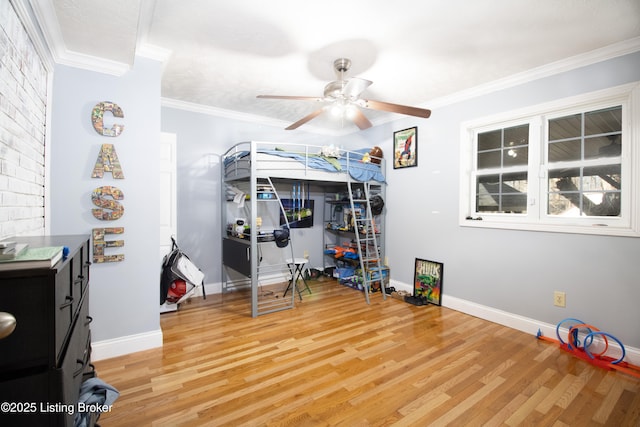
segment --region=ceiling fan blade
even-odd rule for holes
[[[351,99],[355,99],[359,97],[361,93],[369,87],[373,82],[365,79],[353,77],[348,79],[346,83],[341,92],[346,97]]]
[[[363,107],[371,109],[397,113],[425,118],[429,118],[431,114],[431,110],[427,109],[420,108],[396,104],[379,101],[361,99],[357,104]]]
[[[284,129],[286,130],[291,130],[295,129],[313,119],[319,115],[325,110],[321,108],[313,112],[294,123]]]
[[[257,95],[257,98],[266,99],[278,99],[295,100],[318,101],[318,102],[323,101],[324,101],[324,99],[320,97],[300,96],[295,96],[273,95]]]
[[[363,130],[372,127],[372,123],[369,120],[357,107],[353,106],[352,105],[353,111],[349,113],[352,115],[351,118],[355,124],[359,127],[360,130]]]

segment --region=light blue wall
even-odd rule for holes
[[[108,254],[124,253],[124,262],[93,264],[91,270],[90,314],[94,319],[92,326],[93,342],[159,330],[159,193],[157,185],[160,131],[160,63],[142,58],[136,58],[135,66],[122,77],[117,77],[60,65],[54,71],[52,104],[51,153],[51,234],[90,234],[93,228],[108,227],[125,227],[125,234],[106,236],[110,240],[124,239],[126,245],[120,249],[107,249]],[[123,191],[124,216],[116,221],[100,221],[92,216],[91,192],[100,186],[115,186]],[[102,137],[92,128],[91,113],[94,106],[101,101],[115,101],[123,110],[125,118],[116,120],[126,126],[119,137]],[[124,172],[125,179],[113,179],[111,173],[106,173],[103,179],[90,178],[102,143],[114,145]]]

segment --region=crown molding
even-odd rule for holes
[[[167,60],[173,51],[149,43],[148,38],[153,14],[156,4],[156,0],[142,0],[140,6],[140,10],[138,22],[138,29],[136,45],[136,55],[161,62],[165,65]]]
[[[640,36],[582,54],[560,60],[497,80],[435,99],[423,104],[430,106],[425,108],[436,108],[450,105],[501,90],[510,88],[536,80],[622,56],[640,51]]]
[[[146,43],[139,43],[136,49],[136,56],[144,57],[148,59],[155,60],[161,62],[165,64],[167,60],[170,56],[173,51],[166,49],[153,45]]]
[[[35,23],[33,17],[34,13],[29,0],[10,0],[11,3],[23,26],[42,61],[47,71],[49,72],[53,71],[55,62],[50,50],[46,43],[40,28]]]
[[[66,50],[58,55],[56,62],[60,64],[105,74],[113,75],[118,77],[123,75],[132,68],[130,65],[97,57]]]
[[[288,126],[290,122],[285,121],[264,116],[234,111],[205,105],[167,98],[161,98],[161,107],[173,108],[186,111],[198,113],[235,120],[250,122],[254,124],[274,127],[283,129]],[[322,135],[333,136],[341,136],[353,133],[352,131],[335,131],[307,124],[305,127],[305,132]]]
[[[17,3],[28,3],[32,11],[45,43],[51,58],[56,63],[117,76],[121,76],[131,68],[132,65],[70,51],[66,49],[56,16],[55,10],[51,1],[26,0],[11,0]],[[22,21],[26,25],[27,21]]]

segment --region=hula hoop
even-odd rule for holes
[[[556,329],[556,335],[560,343],[564,345],[568,345],[563,340],[560,335],[559,330],[561,325],[566,322],[571,321],[575,322],[579,324],[584,324],[584,322],[578,319],[572,318],[567,318],[563,320],[562,320],[557,324]]]
[[[625,349],[623,343],[614,336],[608,333],[599,331],[595,331],[590,333],[587,337],[591,336],[593,340],[593,335],[600,335],[604,337],[605,343],[607,343],[606,336],[612,339],[621,347],[622,354],[620,358],[614,361],[610,362],[612,364],[616,364],[621,363],[625,356]],[[589,351],[588,346],[585,346],[584,350],[587,355],[592,359],[594,359],[594,355]],[[604,352],[596,355],[598,357],[603,356]],[[605,349],[608,348],[608,344]],[[586,336],[585,339],[586,342]]]

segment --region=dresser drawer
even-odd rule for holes
[[[89,268],[90,264],[89,259],[89,250],[88,245],[83,245],[70,262],[71,266],[72,295],[74,299],[72,306],[74,314],[78,308],[78,304],[81,299],[89,281]]]
[[[79,316],[74,326],[64,358],[61,363],[61,367],[55,371],[59,388],[56,394],[63,403],[75,407],[79,399],[79,393],[81,385],[84,379],[84,375],[88,369],[90,361],[90,331],[88,327],[88,316]],[[73,419],[69,418],[67,424],[72,426]],[[86,307],[89,304],[84,303],[82,307]],[[86,311],[81,307],[81,312]]]
[[[0,380],[5,379],[8,375],[19,374],[14,371],[47,364],[49,359],[49,349],[53,342],[52,329],[48,320],[53,309],[49,295],[44,290],[44,283],[42,277],[31,277],[18,281],[11,279],[0,279],[0,311],[7,312],[13,315],[16,320],[16,325],[12,334],[0,340]]]
[[[71,279],[71,268],[72,262],[67,262],[56,276],[55,280],[54,313],[56,366],[59,366],[61,354],[64,349],[64,345],[69,336],[75,310],[80,299],[73,295],[73,287]]]
[[[60,416],[52,421],[50,415],[40,409],[40,408],[52,399],[49,393],[50,377],[51,373],[48,371],[0,382],[0,396],[11,396],[6,401],[17,406],[7,411],[0,411],[0,425],[13,427],[20,426],[30,427],[35,426],[43,426],[56,425],[56,421],[62,421]]]

